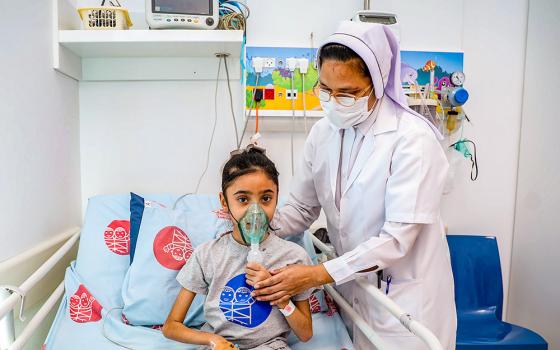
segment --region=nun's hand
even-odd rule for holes
[[[255,290],[252,294],[259,301],[267,301],[274,305],[287,302],[291,297],[302,293],[309,289],[319,286],[323,284],[332,282],[332,278],[327,273],[323,265],[312,266],[297,264],[299,265],[292,265],[271,271],[272,277],[255,284]]]

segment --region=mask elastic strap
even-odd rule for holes
[[[471,162],[472,163],[471,170],[471,179],[472,181],[476,181],[478,177],[478,166],[476,153],[476,145],[473,141],[469,140],[466,140],[466,142],[468,142],[472,144],[473,146],[473,155],[470,156]]]
[[[379,101],[381,100],[376,98],[376,102],[375,100],[374,104],[371,109],[370,115],[373,114],[373,113],[375,110],[377,106]],[[372,96],[368,96],[368,98],[370,97]],[[373,93],[373,90],[372,91]]]
[[[364,119],[366,120],[371,117],[374,113],[380,99],[377,99],[376,97],[376,101],[375,101],[373,106],[372,106],[371,110],[368,110],[368,116]],[[374,91],[372,88],[372,92]],[[370,97],[369,95],[368,98]]]
[[[240,223],[239,222],[234,216],[229,208],[229,204],[227,198],[226,199],[224,195],[225,202],[226,200],[227,208],[227,209],[232,219],[236,222],[238,229],[240,232],[240,234],[245,245],[249,245],[244,236],[242,232],[241,231]]]
[[[471,140],[467,139],[463,139],[456,142],[449,146],[450,147],[454,148],[457,144],[462,143],[468,143],[472,144],[473,148],[473,155],[472,153],[471,155],[469,151],[469,156],[471,163],[471,173],[470,175],[471,181],[476,181],[478,177],[479,174],[477,158],[476,143]]]

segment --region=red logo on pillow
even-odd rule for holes
[[[222,209],[212,211],[216,216],[217,218],[230,221],[232,220],[231,215],[227,209],[221,208]]]
[[[126,220],[114,220],[109,224],[104,233],[104,237],[105,243],[110,250],[114,253],[121,255],[128,255],[130,252],[130,222]]]
[[[332,316],[337,312],[337,308],[336,304],[333,299],[332,299],[328,293],[325,293],[324,295],[326,304],[327,304],[328,309],[327,312],[327,316]]]
[[[311,312],[313,313],[317,313],[321,312],[321,306],[319,301],[315,294],[312,294],[309,299]]]
[[[153,247],[154,254],[158,262],[163,266],[169,269],[178,270],[183,266],[190,257],[193,251],[193,248],[189,238],[180,228],[173,226],[168,226],[159,231],[154,240]]]
[[[77,291],[70,297],[69,304],[69,308],[70,318],[75,322],[80,323],[93,322],[97,321],[101,319],[101,313],[102,307],[84,286],[80,285]]]

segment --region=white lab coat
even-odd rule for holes
[[[325,117],[312,128],[305,145],[303,160],[292,182],[290,198],[286,206],[277,212],[273,225],[280,228],[279,236],[301,232],[317,219],[321,208],[325,211],[329,236],[340,258],[325,263],[325,267],[334,279],[340,292],[393,349],[426,349],[422,342],[411,334],[393,317],[374,303],[371,298],[352,281],[356,276],[366,276],[377,286],[377,273],[356,273],[376,265],[393,278],[388,295],[407,312],[434,332],[445,349],[455,349],[456,319],[453,278],[448,247],[440,214],[440,201],[448,167],[447,160],[433,132],[423,120],[395,106],[389,98],[383,98],[375,123],[366,134],[341,196],[339,212],[334,201],[341,144],[340,132],[332,127]],[[344,317],[353,334],[356,347],[361,350],[372,349],[372,344]],[[386,284],[383,280],[381,288],[385,291]]]

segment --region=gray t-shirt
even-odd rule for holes
[[[230,233],[197,247],[177,277],[178,282],[186,289],[198,294],[208,295],[204,306],[206,323],[202,329],[222,336],[242,349],[256,348],[264,344],[271,344],[265,348],[277,349],[289,349],[286,343],[286,339],[290,331],[289,325],[277,307],[270,306],[269,302],[258,302],[250,296],[253,288],[246,284],[245,273],[246,260],[250,248],[238,243]],[[293,264],[313,264],[305,250],[297,244],[281,239],[271,233],[260,245],[260,249],[263,253],[263,266],[270,270]],[[292,300],[299,301],[308,299],[313,291],[309,290],[301,294],[293,297]]]

